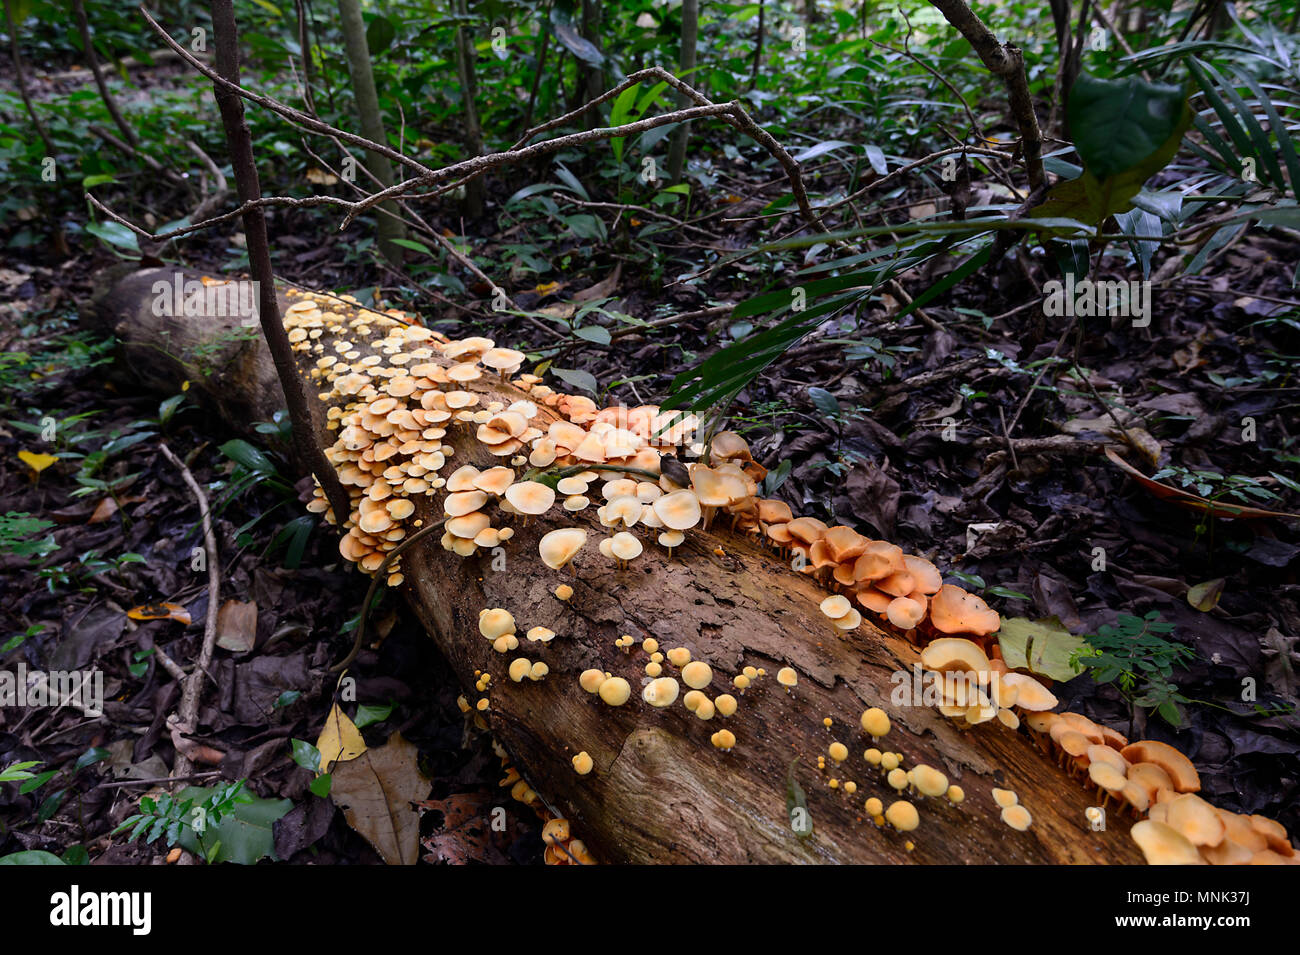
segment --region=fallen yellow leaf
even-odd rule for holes
[[[560,288],[559,282],[547,282],[549,283],[538,284],[534,290],[537,294],[543,296],[552,294]]]
[[[18,456],[21,461],[29,466],[32,470],[38,474],[57,462],[57,457],[42,453],[28,452],[30,451],[18,451]]]
[[[320,769],[322,773],[328,772],[332,763],[352,760],[366,752],[366,745],[358,729],[351,719],[335,703],[331,710],[316,745],[320,755]]]
[[[187,625],[192,622],[191,615],[184,606],[169,602],[161,602],[134,607],[127,611],[127,616],[131,619],[144,621],[162,619],[171,619]]]

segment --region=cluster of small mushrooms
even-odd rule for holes
[[[651,546],[679,549],[691,531],[726,521],[735,532],[764,543],[829,592],[819,608],[836,631],[848,635],[869,618],[902,631],[921,651],[921,664],[940,679],[939,710],[964,728],[995,720],[1014,730],[1023,722],[1108,801],[1142,815],[1132,834],[1150,861],[1260,862],[1297,861],[1283,828],[1273,821],[1218,810],[1194,794],[1201,788],[1191,761],[1170,746],[1150,740],[1134,742],[1075,713],[1053,713],[1058,700],[1041,681],[1006,668],[991,640],[1002,620],[981,598],[943,580],[933,562],[853,530],[794,514],[785,502],[758,496],[765,472],[739,434],[721,431],[704,446],[694,443],[699,420],[652,405],[600,408],[589,398],[557,392],[533,374],[520,373],[526,355],[479,336],[454,340],[414,323],[401,311],[369,310],[347,296],[335,298],[291,290],[285,323],[292,346],[308,360],[336,440],[326,451],[351,499],[340,554],[372,575],[385,566],[389,585],[401,584],[400,556],[387,558],[423,522],[415,502],[425,496],[442,504],[442,547],[464,558],[505,545],[515,535],[513,524],[544,515],[574,515],[591,507],[606,533],[597,548],[616,570],[626,570]],[[658,709],[680,703],[702,721],[732,715],[745,691],[766,672],[750,666],[731,676],[731,693],[709,695],[713,669],[681,646],[664,651],[649,639],[640,701]],[[955,805],[965,794],[928,766],[900,769],[901,756],[872,750],[892,787],[927,796],[941,791]],[[588,529],[575,521],[541,536],[538,555],[548,568],[561,572],[588,543]],[[611,707],[634,699],[633,684],[611,672],[590,668],[579,676],[580,687]],[[487,608],[480,617],[480,632],[504,655],[521,647],[513,615],[503,608]],[[447,432],[452,427],[472,428],[481,450],[502,462],[492,467],[455,466]],[[915,806],[901,799],[886,809],[873,797],[865,806],[873,821],[910,833],[920,822]],[[517,656],[506,669],[513,682],[542,680],[548,664]],[[1013,796],[1004,805],[995,793],[1005,824],[1023,831],[1032,821]],[[542,649],[557,635],[542,626],[525,631],[531,648]],[[722,754],[738,746],[733,730],[722,728],[711,737]],[[494,399],[495,388],[508,383],[527,396],[508,403]],[[319,487],[307,508],[336,522]],[[790,693],[799,683],[795,669],[782,667],[776,681]],[[572,759],[578,774],[591,773],[593,760],[583,751]],[[674,454],[683,445],[700,460],[683,465]],[[561,583],[555,596],[566,600],[573,588]],[[492,677],[480,673],[478,689],[485,692]],[[635,641],[626,636],[615,643],[626,652]],[[490,706],[486,695],[474,707],[481,715]]]

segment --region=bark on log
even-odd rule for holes
[[[1129,836],[1130,822],[1111,810],[1105,831],[1093,831],[1083,812],[1097,800],[1039,749],[1025,728],[1015,732],[994,721],[961,732],[931,707],[892,705],[893,674],[911,669],[919,654],[905,639],[866,624],[845,638],[818,610],[825,592],[770,553],[737,534],[692,530],[673,558],[652,542],[627,571],[617,572],[594,546],[602,531],[591,510],[571,516],[557,509],[516,529],[506,548],[506,570],[494,573],[490,554],[462,560],[428,539],[403,556],[404,596],[452,665],[470,701],[477,669],[492,673],[490,728],[530,784],[602,861],[729,863],[1139,863],[1143,858]],[[264,344],[241,334],[238,317],[160,317],[152,307],[155,281],[172,281],[172,269],[133,273],[96,303],[95,315],[120,338],[128,367],[150,388],[174,392],[185,379],[237,430],[278,411],[279,388]],[[623,634],[656,638],[664,649],[682,644],[714,668],[710,695],[733,691],[729,679],[745,665],[767,668],[768,675],[742,696],[735,716],[701,721],[678,703],[667,709],[652,709],[638,698],[647,654],[619,651],[613,640]],[[863,708],[879,705],[889,713],[895,727],[879,747],[904,754],[905,767],[928,762],[965,789],[963,804],[911,796],[921,812],[920,828],[906,835],[873,826],[862,806],[873,795],[889,804],[897,796],[861,755],[872,743],[858,724]],[[497,654],[476,628],[479,610],[497,605],[513,612],[521,631],[542,625],[560,635],[540,651],[526,641],[515,654]],[[558,522],[587,526],[593,537],[575,560],[575,572],[548,570],[537,557],[537,541]],[[633,684],[633,699],[612,709],[577,687],[577,675],[589,666],[607,670]],[[989,791],[994,787],[1013,789],[1034,818],[1030,830],[1017,833],[1002,823]],[[790,829],[786,782],[796,759],[794,776],[805,792],[814,832],[801,839]],[[455,447],[454,464],[496,465],[468,429],[455,428],[443,439]],[[512,683],[505,672],[510,659],[521,654],[548,662],[550,674],[543,682]],[[849,746],[845,764],[819,772],[816,761],[833,739]],[[496,393],[506,401],[527,397],[510,386],[480,380],[468,390]],[[709,737],[725,725],[739,741],[729,754],[713,748]],[[416,513],[427,522],[441,517],[440,496],[422,499]],[[782,665],[798,670],[799,685],[789,694],[774,678]],[[569,762],[582,749],[594,757],[595,771],[580,777]],[[857,782],[856,795],[828,787],[829,777]],[[553,597],[553,588],[567,581],[576,591],[566,604]],[[318,439],[326,446],[333,442],[320,405]]]

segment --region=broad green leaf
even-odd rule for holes
[[[587,372],[582,370],[551,367],[550,371],[571,386],[579,388],[592,394],[598,394],[599,386],[594,376]]]
[[[808,394],[814,405],[824,416],[831,417],[839,415],[841,411],[839,400],[831,393],[822,387],[808,387]]]
[[[140,251],[136,235],[124,226],[116,222],[108,221],[104,222],[90,222],[85,227],[85,231],[111,245],[137,253]]]
[[[214,824],[210,821],[202,835],[197,835],[191,825],[192,816],[187,814],[178,832],[180,845],[192,852],[201,854],[212,853],[211,861],[251,865],[263,858],[277,859],[274,851],[273,824],[294,808],[290,799],[266,799],[254,797],[246,802],[238,802]],[[210,788],[187,787],[176,798],[200,803],[217,791],[217,787]]]
[[[367,45],[371,56],[376,56],[387,50],[392,44],[396,37],[396,29],[391,20],[383,16],[376,16],[369,23],[366,30]]]
[[[1142,165],[1164,147],[1175,132],[1180,135],[1187,111],[1185,94],[1180,86],[1149,83],[1135,77],[1117,80],[1098,79],[1085,72],[1080,74],[1071,90],[1067,112],[1069,128],[1085,169],[1101,181],[1117,176]]]
[[[431,256],[433,255],[432,250],[422,243],[414,240],[400,239],[392,239],[393,243],[405,248]]]
[[[391,714],[393,709],[392,705],[375,706],[362,704],[358,706],[355,722],[359,729],[386,720]]]
[[[609,345],[612,339],[610,331],[602,326],[594,325],[574,329],[575,336],[594,343],[602,345]]]
[[[1077,676],[1080,672],[1070,665],[1071,655],[1081,648],[1086,648],[1085,639],[1070,633],[1055,616],[1036,621],[1020,618],[1003,618],[998,638],[1004,661],[1010,669],[1027,669],[1032,673],[1040,674],[1062,683]]]
[[[244,467],[252,471],[263,474],[274,474],[276,469],[268,457],[248,442],[241,439],[234,439],[223,444],[219,448],[222,454]]]
[[[38,850],[28,850],[13,853],[0,857],[0,865],[26,866],[35,865],[41,865],[62,866],[68,864],[57,856],[49,852]]]

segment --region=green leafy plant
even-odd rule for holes
[[[44,532],[54,526],[53,522],[34,516],[27,512],[11,512],[0,516],[0,553],[39,560],[59,549],[52,535]]]
[[[332,775],[320,771],[321,755],[317,747],[304,739],[291,739],[291,751],[294,762],[300,766],[316,774],[309,785],[309,791],[322,798],[328,797],[332,787]],[[378,719],[374,718],[376,714],[372,712],[368,716],[368,722],[357,726],[378,722],[387,717],[388,713],[384,712]],[[361,710],[374,709],[363,706]],[[359,718],[363,714],[359,710]]]
[[[239,805],[253,803],[255,798],[245,791],[245,780],[238,780],[226,786],[215,788],[201,797],[194,795],[184,798],[188,790],[176,796],[165,794],[157,798],[145,797],[140,800],[140,812],[129,817],[113,830],[113,835],[130,830],[126,841],[133,842],[142,838],[150,845],[165,836],[167,847],[175,846],[188,833],[197,845],[199,856],[210,863],[218,860],[222,846],[215,832],[224,818],[235,812]]]
[[[106,558],[96,549],[91,549],[78,556],[76,565],[62,565],[40,569],[36,576],[45,582],[50,593],[56,593],[65,588],[74,587],[82,592],[94,592],[94,578],[111,573],[119,573],[127,564],[147,562],[143,556],[134,552],[128,552],[114,558]]]
[[[1178,692],[1177,685],[1171,681],[1175,668],[1185,665],[1196,657],[1191,648],[1162,636],[1173,632],[1174,624],[1162,621],[1160,612],[1154,610],[1141,617],[1120,613],[1114,626],[1102,625],[1095,634],[1085,636],[1086,646],[1075,651],[1070,658],[1071,666],[1087,668],[1095,682],[1102,684],[1113,683],[1132,711],[1140,708],[1156,713],[1173,727],[1180,727],[1186,722],[1182,707],[1192,701]]]

